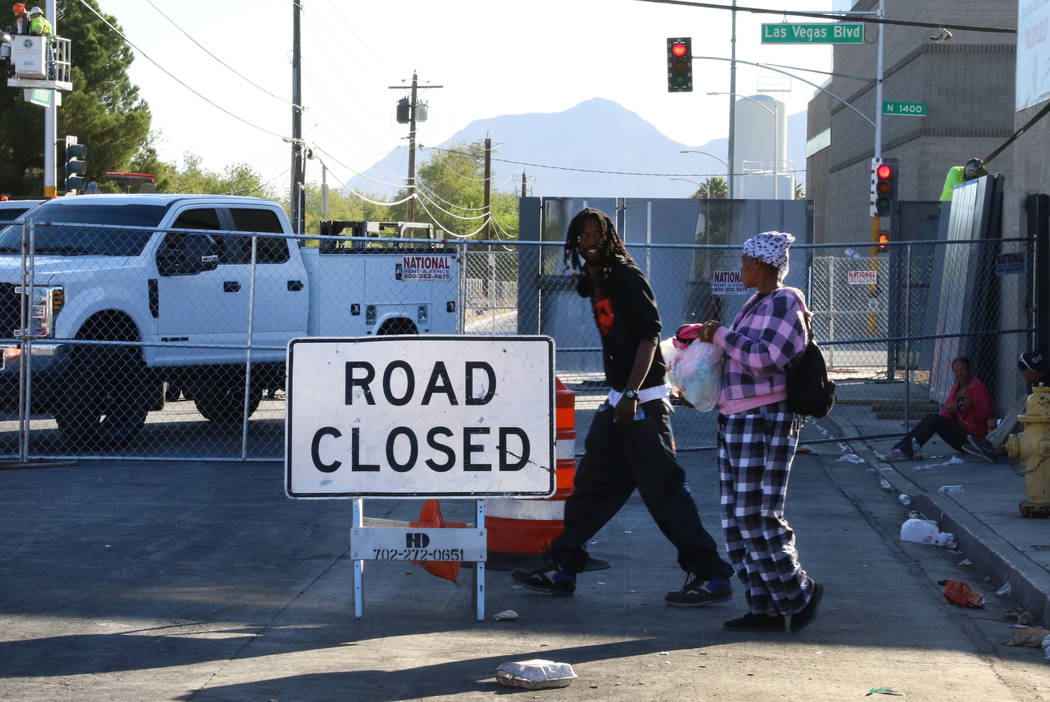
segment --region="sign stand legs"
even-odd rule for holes
[[[364,603],[363,592],[363,580],[364,560],[354,560],[354,587],[355,617],[359,618],[363,617],[363,607]],[[354,528],[361,528],[363,525],[363,499],[360,498],[352,500],[353,509],[352,514],[352,524]]]
[[[473,603],[476,608],[476,617],[478,621],[484,621],[485,617],[484,613],[485,603],[484,591],[485,577],[485,561],[475,561],[474,578],[474,586]],[[485,500],[475,500],[476,512],[475,526],[480,532],[485,532]]]

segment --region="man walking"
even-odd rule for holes
[[[658,347],[661,323],[651,286],[624,247],[609,217],[598,209],[585,208],[569,223],[565,251],[577,275],[577,293],[589,299],[601,339],[605,376],[611,392],[596,414],[585,441],[585,454],[577,466],[573,493],[565,501],[564,530],[549,546],[550,563],[534,571],[513,570],[512,579],[530,589],[556,595],[574,594],[577,574],[584,570],[589,557],[583,546],[616,514],[636,488],[663,534],[677,547],[679,565],[688,575],[684,588],[668,593],[665,599],[671,605],[698,606],[731,600],[731,566],[718,556],[717,545],[702,525],[698,512],[686,485],[684,472],[675,460],[674,441],[669,422],[668,387],[664,384],[665,365]]]

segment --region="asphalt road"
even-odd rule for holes
[[[484,699],[509,690],[497,686],[492,672],[500,662],[541,658],[572,664],[578,677],[568,689],[518,693],[529,698],[587,700],[749,699],[836,700],[857,698],[878,687],[904,692],[910,700],[1050,700],[1050,667],[1038,649],[1004,647],[998,643],[1012,634],[1001,613],[1011,603],[991,595],[995,585],[957,565],[964,555],[898,541],[897,532],[906,510],[878,487],[878,476],[839,459],[839,448],[823,444],[825,453],[798,457],[787,508],[804,567],[828,589],[817,621],[801,634],[749,635],[723,632],[720,623],[745,611],[741,591],[729,605],[684,610],[664,606],[663,593],[682,584],[673,553],[636,496],[595,538],[591,553],[612,563],[611,569],[583,574],[574,598],[545,598],[513,586],[505,572],[487,570],[485,621],[475,621],[469,570],[455,584],[434,578],[408,562],[368,562],[365,572],[365,617],[355,619],[349,542],[350,502],[335,500],[303,501],[284,497],[281,465],[173,461],[90,461],[45,468],[0,471],[0,700],[138,701],[143,700],[331,700]],[[709,451],[682,455],[706,525],[719,537],[716,478]],[[945,602],[936,580],[962,576],[990,595],[984,610],[961,609]],[[364,511],[375,518],[414,519],[421,503],[410,500],[369,500]],[[469,517],[471,502],[445,503],[446,518]],[[510,608],[520,615],[516,621],[493,621],[493,614]]]

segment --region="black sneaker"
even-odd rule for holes
[[[813,591],[809,601],[805,607],[799,612],[791,616],[790,629],[792,633],[796,633],[810,624],[816,616],[818,607],[823,594],[824,589],[823,585],[813,581]]]
[[[531,572],[523,569],[513,569],[510,575],[514,581],[531,590],[557,596],[570,596],[574,594],[575,588],[576,575],[553,564],[548,564]]]
[[[664,597],[668,605],[677,606],[702,606],[727,602],[732,599],[732,588],[727,578],[713,578],[709,580],[701,580],[701,577],[691,573],[682,590],[668,592]]]
[[[771,615],[764,613],[749,613],[741,617],[724,622],[723,626],[723,630],[728,631],[749,631],[772,632],[781,632],[785,631],[785,619],[783,615]]]
[[[970,434],[962,448],[967,453],[980,457],[989,462],[994,462],[998,457],[998,453],[990,442],[985,439]]]

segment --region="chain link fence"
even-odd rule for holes
[[[5,421],[0,424],[0,453],[9,458],[117,457],[271,461],[283,457],[286,343],[295,337],[395,334],[546,334],[556,340],[558,377],[576,393],[579,449],[593,413],[607,394],[597,333],[588,302],[578,296],[560,242],[446,241],[337,236],[287,237],[249,218],[238,231],[220,230],[200,220],[175,229],[39,224],[9,227],[0,237],[0,345],[4,346],[0,386]],[[1013,359],[1032,342],[1034,246],[1030,239],[893,243],[879,251],[851,244],[793,247],[791,283],[803,288],[813,314],[813,329],[839,389],[839,406],[826,420],[809,421],[808,441],[896,435],[944,401],[952,384],[950,359],[967,355],[1003,413],[1014,402]],[[749,295],[731,272],[740,268],[738,245],[628,244],[628,249],[659,290],[677,296],[683,319],[663,319],[665,338],[680,322],[718,318],[728,325]],[[679,450],[715,446],[716,415],[681,407],[672,417]]]

